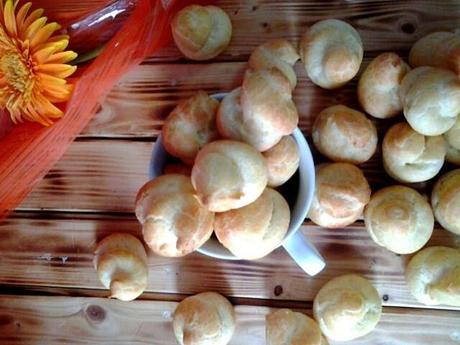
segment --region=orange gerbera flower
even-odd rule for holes
[[[47,23],[47,17],[42,17],[43,9],[36,9],[29,14],[32,5],[30,2],[25,4],[15,13],[19,0],[0,0],[0,108],[8,110],[13,122],[20,122],[24,119],[31,121],[35,121],[47,126],[53,123],[52,119],[62,117],[63,112],[53,104],[67,101],[71,95],[72,85],[67,84],[66,78],[75,72],[77,67],[65,64],[76,58],[77,54],[71,51],[64,51],[69,43],[69,37],[65,35],[52,35],[61,27],[56,23]]]

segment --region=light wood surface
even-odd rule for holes
[[[328,264],[327,268],[314,278],[309,277],[297,266],[283,249],[279,249],[264,259],[253,261],[220,261],[195,253],[183,258],[174,259],[159,257],[149,251],[149,279],[148,292],[193,294],[206,290],[215,290],[229,296],[250,298],[303,301],[312,301],[318,290],[330,279],[339,275],[354,272],[368,277],[377,287],[385,305],[423,307],[409,294],[404,279],[404,269],[409,256],[398,256],[374,244],[360,222],[345,229],[322,229],[310,223],[301,228],[303,232],[322,253]],[[87,289],[102,289],[92,264],[95,243],[114,231],[128,232],[141,238],[140,226],[132,216],[117,217],[87,214],[62,214],[45,216],[37,213],[19,213],[0,226],[0,250],[2,261],[0,268],[0,283],[12,285],[23,285],[65,287],[75,287]],[[460,246],[460,238],[440,229],[435,231],[429,245]],[[434,308],[447,308],[438,306]]]
[[[410,256],[397,256],[373,244],[361,221],[344,229],[326,230],[307,222],[301,229],[326,258],[328,268],[313,279],[301,271],[282,248],[263,259],[254,262],[238,261],[218,261],[196,253],[181,259],[162,258],[149,254],[149,286],[141,301],[126,303],[105,299],[82,298],[77,296],[106,296],[92,266],[93,250],[97,241],[115,231],[129,232],[141,238],[140,227],[132,214],[134,199],[138,189],[146,181],[152,146],[168,113],[178,101],[201,89],[210,93],[230,91],[241,83],[248,56],[255,47],[271,38],[285,37],[295,45],[308,26],[319,20],[333,17],[346,20],[358,30],[364,42],[365,56],[361,71],[377,53],[393,50],[405,57],[414,41],[432,31],[460,29],[460,3],[452,0],[434,1],[417,0],[409,1],[279,1],[256,0],[242,1],[227,0],[217,2],[231,17],[234,29],[231,45],[222,55],[208,63],[193,63],[183,58],[172,43],[126,75],[110,93],[93,120],[62,159],[13,215],[0,225],[0,292],[11,294],[0,296],[0,344],[17,345],[94,344],[176,344],[171,334],[170,317],[178,299],[210,289],[229,296],[237,305],[238,327],[232,345],[264,345],[264,318],[269,309],[265,307],[284,306],[309,309],[317,292],[329,279],[341,274],[354,272],[369,278],[376,286],[385,306],[384,315],[376,331],[366,337],[346,344],[377,345],[460,345],[460,308],[437,306],[427,310],[411,296],[404,282],[404,269]],[[338,90],[330,91],[317,88],[307,78],[301,64],[296,64],[299,82],[293,95],[300,114],[299,126],[308,138],[315,117],[324,107],[340,103],[357,108],[356,79]],[[108,0],[74,0],[69,6],[56,3],[60,18],[68,21],[112,1]],[[374,189],[394,182],[383,172],[379,150],[370,161],[362,166]],[[460,237],[437,227],[429,244],[460,247]],[[393,122],[404,120],[400,117],[389,121],[376,121],[380,137]],[[65,297],[30,297],[25,294],[48,295],[65,295]],[[430,183],[415,186],[429,194]],[[314,151],[315,162],[325,160]]]
[[[32,297],[0,296],[0,342],[8,345],[71,344],[120,344],[170,345],[177,344],[172,329],[171,321],[177,302],[140,301],[125,303],[114,300],[95,298]],[[421,345],[425,344],[454,345],[460,342],[460,331],[458,322],[459,312],[420,310],[410,312],[402,308],[384,308],[382,318],[374,332],[354,341],[346,342],[351,345]],[[263,307],[237,305],[235,309],[236,321],[236,330],[229,345],[240,345],[244,344],[265,345],[265,316],[274,309]],[[312,316],[311,310],[302,309],[300,311]],[[330,341],[331,345],[342,343]]]

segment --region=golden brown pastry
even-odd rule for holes
[[[412,128],[421,134],[431,136],[439,135],[448,131],[454,124],[458,115],[460,114],[460,80],[456,74],[448,70],[431,67],[417,67],[406,74],[402,82],[400,89],[400,95],[403,106],[405,116]]]
[[[359,164],[369,160],[376,150],[378,138],[376,129],[374,125],[363,113],[342,105],[336,105],[324,109],[316,118],[313,125],[312,136],[315,147],[324,155],[334,161]]]
[[[407,183],[427,181],[437,175],[444,163],[446,152],[443,136],[425,136],[416,132],[406,123],[398,123],[389,129],[384,138],[382,146],[383,164],[386,171],[390,176],[399,181]]]
[[[252,147],[244,143],[227,140],[218,140],[207,145],[199,152],[192,170],[192,183],[196,191],[198,198],[205,207],[214,212],[223,212],[245,206],[256,200],[263,192],[267,184],[267,167],[264,157]]]
[[[328,19],[315,23],[303,36],[300,43],[300,55],[307,73],[313,83],[323,88],[332,89],[342,86],[353,78],[358,73],[363,57],[363,45],[360,37],[357,31],[350,25],[340,20],[332,19]]]
[[[332,228],[344,227],[356,221],[361,215],[365,206],[369,202],[371,191],[369,185],[361,170],[352,164],[346,163],[333,163],[331,164],[323,164],[316,167],[316,184],[315,193],[308,216],[313,222],[323,227]]]
[[[177,307],[174,313],[173,320],[173,328],[176,338],[181,345],[225,345],[229,343],[233,335],[235,328],[235,317],[233,307],[227,299],[218,293],[210,292],[204,292],[184,299]]]
[[[460,165],[460,115],[456,121],[453,127],[444,134],[445,142],[446,140],[446,160],[451,163],[458,165]]]
[[[176,174],[163,175],[145,184],[137,193],[135,210],[137,218],[142,225],[144,240],[153,252],[159,255],[169,257],[178,257],[186,255],[196,250],[210,238],[213,228],[214,214],[201,204],[196,197],[195,191],[188,176]]]
[[[167,118],[162,129],[163,144],[167,152],[174,156],[179,158],[188,163],[193,163],[197,153],[204,145],[218,138],[218,133],[215,122],[217,109],[219,105],[218,101],[210,97],[203,91],[198,91],[196,94],[189,98],[180,102]]]
[[[451,306],[460,307],[460,250],[452,248],[439,246],[425,248],[413,257],[409,263],[406,270],[406,281],[413,296],[421,303],[428,305],[437,305],[441,304]]]
[[[436,220],[440,223],[443,228],[460,236],[460,169],[456,169],[441,176],[435,184],[432,193],[431,200],[432,206]]]
[[[321,331],[317,323],[312,319],[304,314],[297,312],[293,312],[288,309],[280,309],[266,316],[266,345],[328,345],[326,339],[322,336]]]
[[[383,53],[374,58],[362,74],[358,83],[358,98],[361,105],[366,112],[374,117],[383,119],[393,117],[402,113],[403,107],[400,98],[400,86],[403,78],[409,72],[410,68],[397,54],[389,52],[390,53]]]
[[[298,147],[292,136],[284,136],[278,144],[263,153],[266,160],[268,171],[268,186],[273,187],[277,187],[283,184],[291,178],[298,169],[300,159]]]
[[[411,65],[415,67],[424,66],[430,66],[443,68],[451,70],[458,75],[460,75],[460,37],[458,34],[451,32],[434,32],[418,40],[413,46],[409,54],[409,61]]]
[[[219,133],[223,138],[246,142],[246,143],[250,143],[252,140],[250,131],[247,127],[243,120],[243,115],[240,102],[241,92],[241,87],[238,87],[226,95],[220,103],[216,117],[217,128]]]
[[[434,217],[430,204],[414,189],[404,186],[390,186],[382,189],[373,194],[364,212],[364,219],[366,228],[375,243],[397,254],[406,254],[413,253],[421,249],[428,241],[432,234],[434,226]]]
[[[190,5],[177,12],[172,21],[171,25],[174,42],[180,51],[188,58],[194,60],[208,60],[213,58],[220,54],[230,43],[232,32],[232,24],[228,15],[221,8],[214,6],[210,6]]]
[[[214,230],[219,242],[237,257],[243,259],[250,260],[262,258],[270,253],[280,245],[287,233],[290,221],[290,210],[288,204],[281,194],[270,188],[266,188],[260,197],[252,203],[242,208],[215,214]]]
[[[314,316],[318,323],[323,334],[328,338],[337,341],[346,341],[355,339],[370,333],[376,326],[380,319],[382,311],[382,304],[378,293],[374,286],[366,279],[360,276],[353,274],[349,274],[334,278],[323,286],[315,298],[313,308]]]
[[[273,39],[259,46],[254,50],[249,59],[248,64],[251,69],[255,70],[275,68],[282,72],[289,81],[293,90],[295,88],[297,81],[296,74],[293,67],[297,60],[300,58],[294,46],[285,39]]]
[[[244,125],[244,129],[249,135],[242,138],[261,152],[268,150],[280,141],[283,136],[292,134],[298,123],[298,115],[296,107],[292,99],[292,88],[287,78],[276,68],[254,71],[249,70],[245,74],[241,91],[240,101],[242,112],[242,122]]]
[[[147,286],[148,271],[147,262],[147,256],[144,248],[141,242],[135,237],[129,234],[123,233],[113,233],[98,243],[95,252],[93,263],[99,278],[105,288],[110,289],[112,298],[116,298],[123,301],[130,301],[135,299],[143,293]]]

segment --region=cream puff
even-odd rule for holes
[[[175,311],[173,317],[173,331],[178,342],[182,345],[227,345],[230,341],[235,330],[235,315],[233,307],[227,299],[218,293],[210,292],[205,292],[186,298],[180,302]]]
[[[324,109],[316,118],[313,125],[312,136],[315,147],[324,155],[333,161],[342,162],[347,162],[357,164],[362,163],[370,159],[375,152],[378,140],[377,131],[375,126],[364,114],[360,112],[342,105],[336,105]]]
[[[349,274],[334,278],[324,285],[320,290],[314,300],[313,310],[314,316],[318,323],[323,334],[328,338],[337,341],[349,341],[363,336],[371,332],[376,326],[381,318],[382,308],[381,300],[377,291],[373,285],[366,279],[360,276],[353,274]]]
[[[346,163],[333,163],[331,164],[323,164],[316,167],[316,185],[314,197],[309,211],[308,216],[313,222],[321,226],[329,228],[335,228],[344,227],[353,223],[361,216],[365,205],[370,201],[371,190],[368,183],[361,170],[352,164]]]
[[[409,55],[409,62],[413,67],[426,66],[440,67],[441,68],[449,69],[458,75],[460,75],[460,37],[457,33],[449,32],[435,32],[423,37],[416,42],[411,49]]]
[[[366,207],[364,213],[365,226],[375,243],[397,254],[406,254],[413,253],[421,249],[428,241],[432,234],[434,226],[434,219],[433,212],[430,205],[418,192],[411,188],[403,186],[392,186],[381,189],[372,195],[370,201]]]
[[[303,36],[300,43],[300,56],[308,76],[314,84],[327,89],[333,89],[342,86],[352,79],[358,73],[363,57],[363,45],[358,32],[350,25],[343,21],[334,19],[326,19],[312,25]]]
[[[298,312],[294,312],[288,309],[280,309],[266,316],[266,345],[328,345],[326,339],[322,336],[321,331],[316,321],[312,319],[304,314]]]
[[[410,125],[414,130],[423,135],[432,136],[440,135],[446,132],[455,124],[457,117],[460,113],[460,78],[454,73],[448,70],[432,67],[417,67],[406,74],[401,84],[400,93],[404,115]]]
[[[187,58],[200,61],[212,59],[226,49],[230,42],[232,33],[232,23],[227,13],[220,8],[215,6],[211,6],[189,5],[178,11],[172,20],[171,27],[174,41],[177,47]]]
[[[252,53],[249,59],[248,64],[251,69],[255,70],[275,68],[282,72],[289,81],[293,90],[295,88],[297,81],[296,74],[293,67],[297,60],[300,58],[295,48],[291,43],[284,39],[273,39],[257,47]]]
[[[284,136],[277,145],[262,153],[266,160],[268,171],[268,186],[273,187],[277,187],[285,183],[292,177],[299,167],[300,157],[298,148],[296,143],[292,136]]]
[[[223,140],[219,140],[206,145],[198,154],[193,168],[191,177],[193,186],[195,188],[198,199],[208,210],[215,212],[223,212],[245,206],[256,200],[262,193],[267,185],[268,177],[267,166],[264,158],[262,154],[247,144],[237,141]]]
[[[460,212],[460,168],[449,172],[441,176],[434,185],[432,192],[431,200],[432,206],[436,220],[440,223],[443,228],[455,234],[460,235],[460,220],[459,216]]]
[[[153,252],[161,256],[172,257],[178,257],[186,255],[196,250],[210,238],[213,228],[214,214],[199,202],[194,189],[188,176],[177,174],[159,176],[145,184],[139,191],[137,195],[135,209],[137,218],[142,225],[144,240]]]
[[[191,97],[180,102],[169,115],[165,121],[162,130],[163,145],[168,153],[179,158],[187,163],[193,163],[197,153],[206,144],[218,138],[218,133],[215,122],[216,120],[216,113],[219,105],[218,101],[210,97],[203,91],[199,91]]]
[[[288,230],[290,221],[290,211],[289,206],[283,196],[276,191],[267,187],[260,197],[252,203],[241,208],[215,214],[214,230],[219,242],[238,258],[250,260],[262,258],[270,253],[280,245],[284,238]]]
[[[415,131],[406,123],[398,123],[390,128],[385,135],[382,146],[383,164],[386,171],[390,176],[399,181],[407,183],[421,182],[429,180],[438,174],[444,163],[446,152],[444,140],[442,136],[425,136]]]
[[[410,291],[415,298],[421,303],[428,305],[439,305],[441,304],[451,306],[460,307],[460,250],[457,248],[453,248],[438,246],[426,248],[417,253],[410,261],[406,270],[406,281]]]
[[[383,53],[374,58],[364,71],[359,79],[357,92],[359,101],[364,110],[373,117],[384,119],[393,117],[402,113],[403,109],[400,97],[400,86],[403,78],[409,72],[410,68],[397,54],[389,52]]]
[[[147,286],[148,271],[147,262],[147,256],[144,248],[141,242],[135,237],[129,234],[123,233],[113,233],[105,238],[97,244],[93,261],[94,266],[97,272],[99,278],[105,288],[110,289],[111,293],[110,297],[125,301],[130,301],[135,299],[143,293]]]

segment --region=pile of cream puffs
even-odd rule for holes
[[[290,135],[298,125],[298,113],[291,94],[298,81],[293,66],[300,59],[311,81],[322,88],[334,89],[344,85],[357,75],[363,59],[363,45],[357,30],[341,20],[329,19],[312,25],[301,39],[299,51],[284,38],[270,41],[256,48],[250,56],[242,85],[226,95],[221,102],[200,91],[179,103],[166,119],[162,132],[162,139],[167,152],[182,162],[164,166],[164,174],[145,184],[137,194],[135,212],[143,230],[144,240],[155,254],[170,257],[181,257],[195,251],[215,233],[218,240],[236,256],[245,259],[257,259],[270,253],[281,243],[288,229],[290,218],[289,206],[283,196],[274,189],[289,180],[299,167],[299,153],[296,143]],[[317,165],[315,196],[308,217],[321,227],[342,228],[353,223],[363,215],[366,229],[375,243],[397,254],[414,254],[406,269],[406,280],[411,292],[419,302],[429,305],[443,304],[460,307],[460,249],[441,247],[423,248],[432,235],[435,219],[448,231],[460,236],[460,169],[453,170],[436,179],[431,197],[431,204],[416,190],[405,184],[429,181],[438,175],[446,161],[460,165],[460,37],[452,33],[438,31],[417,41],[409,53],[409,65],[394,53],[384,53],[373,59],[359,78],[357,92],[362,111],[339,104],[330,106],[318,114],[313,125],[312,140],[318,151],[333,162]],[[326,338],[338,341],[352,340],[370,333],[380,320],[382,304],[377,290],[367,279],[349,273],[333,279],[323,286],[314,300],[314,320],[303,314],[284,309],[269,314],[266,319],[266,343],[272,345],[327,344]],[[142,242],[129,234],[112,234],[97,245],[94,264],[102,283],[119,300],[133,300],[147,287],[147,257]],[[178,305],[173,318],[174,332],[179,343],[189,345],[228,344],[235,330],[235,315],[231,303],[219,294],[208,292],[187,298]],[[217,7],[192,5],[181,10],[172,21],[172,31],[177,47],[187,58],[206,61],[220,54],[231,41],[231,22],[226,13]],[[373,193],[359,165],[374,156],[378,143],[377,128],[367,114],[378,119],[388,119],[403,114],[406,120],[393,125],[384,136],[382,146],[384,170],[400,184],[384,188]]]

